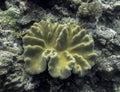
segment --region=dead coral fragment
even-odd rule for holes
[[[85,30],[80,28],[78,25],[74,24],[65,24],[51,23],[46,21],[42,21],[38,23],[34,23],[30,30],[29,29],[27,34],[23,37],[24,51],[24,58],[26,71],[31,74],[37,74],[41,73],[45,71],[47,67],[50,75],[55,78],[59,78],[58,77],[62,79],[68,78],[71,74],[71,72],[78,74],[81,76],[83,76],[84,75],[86,70],[90,69],[93,64],[92,60],[96,55],[93,51],[93,40],[91,36],[87,34]]]

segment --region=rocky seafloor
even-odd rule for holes
[[[0,92],[120,92],[120,1],[118,0],[0,0]],[[27,74],[24,68],[24,62],[21,56],[23,52],[23,47],[22,36],[26,34],[26,30],[30,28],[30,27],[34,22],[38,22],[42,20],[47,20],[45,19],[49,20],[62,23],[78,23],[90,33],[94,39],[94,49],[98,56],[96,57],[95,64],[89,72],[84,77],[80,77],[76,75],[72,75],[68,78],[64,80],[53,78],[49,75],[47,71],[43,73],[36,75],[31,75]]]

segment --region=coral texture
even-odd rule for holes
[[[31,83],[31,79],[30,76],[29,76],[26,74],[25,73],[24,69],[23,69],[21,64],[16,62],[17,61],[13,60],[13,57],[15,57],[15,54],[8,51],[4,51],[0,50],[0,85],[1,83],[0,88],[0,92],[23,92],[23,90],[27,90],[26,91],[31,89],[35,86]]]
[[[85,29],[81,29],[77,24],[67,23],[69,24],[50,23],[52,22],[44,21],[43,20],[38,23],[34,23],[32,27],[28,30],[27,34],[23,37],[24,50],[24,54],[25,68],[28,73],[33,74],[37,74],[41,73],[45,71],[47,67],[50,75],[55,78],[59,78],[63,79],[67,78],[71,75],[71,71],[72,72],[81,76],[83,76],[87,70],[91,69],[92,65],[94,64],[93,60],[96,55],[93,51],[93,40],[91,36],[86,33]]]

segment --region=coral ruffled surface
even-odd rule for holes
[[[93,40],[91,36],[87,34],[85,29],[80,28],[79,25],[75,24],[66,24],[52,23],[45,21],[42,20],[42,21],[38,23],[34,23],[32,27],[28,30],[27,34],[23,37],[24,51],[25,68],[27,72],[28,72],[31,74],[38,74],[45,71],[48,66],[48,68],[49,74],[53,77],[57,78],[58,77],[62,79],[68,78],[71,74],[71,72],[72,72],[81,76],[83,76],[87,70],[91,69],[94,63],[93,60],[96,55],[93,51],[93,46],[94,48],[93,41]]]

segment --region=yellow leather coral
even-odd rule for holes
[[[59,78],[63,79],[68,78],[71,74],[72,73],[78,74],[81,76],[83,76],[87,70],[91,69],[91,68],[93,65],[94,64],[92,60],[96,55],[93,51],[93,40],[91,36],[86,33],[85,29],[82,29],[78,26],[80,25],[70,23],[66,24],[53,23],[45,21],[41,21],[38,23],[34,23],[32,27],[28,30],[27,34],[23,37],[24,50],[24,54],[25,67],[26,71],[31,74],[38,74],[44,72],[47,68],[50,75],[55,78]]]

